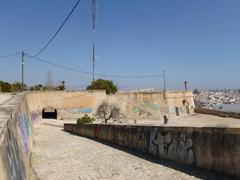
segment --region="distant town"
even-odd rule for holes
[[[240,90],[214,90],[200,91],[196,89],[195,89],[193,93],[194,93],[194,97],[195,105],[198,107],[202,107],[213,108],[217,105],[228,104],[240,104]]]

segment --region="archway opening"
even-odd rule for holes
[[[46,107],[48,108],[43,108],[42,113],[42,118],[45,119],[57,119],[57,110],[51,107]]]

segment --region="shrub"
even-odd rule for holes
[[[78,118],[77,120],[77,124],[79,125],[88,123],[92,123],[92,122],[94,119],[90,117],[86,114],[86,116],[85,114],[82,118]]]

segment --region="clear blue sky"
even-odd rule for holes
[[[97,0],[97,52],[96,72],[108,74],[136,75],[159,74],[165,69],[167,73],[167,85],[169,89],[182,89],[184,80],[188,81],[191,88],[207,89],[240,88],[240,12],[240,1],[235,0],[136,0]],[[0,0],[0,56],[6,54],[23,50],[30,54],[36,53],[49,39],[57,29],[77,0]],[[50,46],[38,57],[60,64],[69,66],[91,72],[92,66],[91,61],[92,53],[91,44],[92,40],[91,29],[91,0],[81,0],[80,4],[68,22]],[[28,85],[39,83],[45,83],[48,71],[51,71],[55,83],[65,80],[68,88],[84,87],[90,83],[92,77],[86,75],[64,70],[32,60],[26,59],[26,81]],[[0,79],[7,81],[20,81],[21,77],[20,64],[20,56],[15,56],[0,62]],[[149,87],[162,88],[163,82],[161,78],[139,79],[124,79],[114,78],[113,81],[119,85],[121,89],[147,88]]]

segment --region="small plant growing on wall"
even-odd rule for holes
[[[78,118],[77,121],[78,126],[79,125],[88,123],[92,123],[94,120],[94,118],[89,117],[87,114],[85,115],[81,118]]]
[[[99,105],[97,110],[96,112],[96,116],[99,118],[104,119],[104,122],[107,123],[108,123],[111,118],[114,122],[115,121],[120,117],[120,108],[115,103],[109,104],[107,102],[103,102],[103,103]]]

